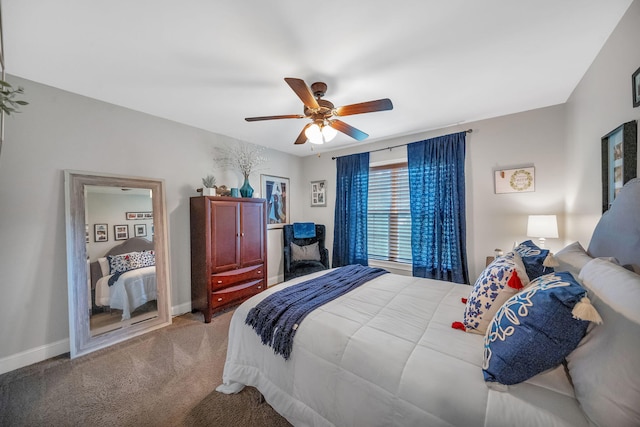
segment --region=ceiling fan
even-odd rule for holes
[[[331,140],[339,131],[359,141],[366,139],[368,134],[334,117],[338,117],[394,109],[391,100],[387,98],[344,106],[336,108],[330,101],[323,99],[328,86],[322,82],[315,82],[309,87],[303,80],[295,78],[284,78],[285,81],[302,101],[304,105],[304,114],[298,114],[256,117],[244,118],[248,122],[278,119],[303,118],[311,118],[311,123],[306,124],[296,139],[295,144],[303,144],[308,140],[313,143],[320,144]]]

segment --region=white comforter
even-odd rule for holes
[[[451,328],[452,322],[462,320],[464,308],[461,297],[468,297],[471,287],[438,281],[386,274],[311,312],[301,323],[295,336],[291,358],[287,361],[262,344],[254,330],[244,323],[250,308],[273,292],[312,277],[308,276],[275,286],[249,299],[235,311],[230,327],[228,352],[221,386],[216,389],[226,394],[238,392],[246,385],[256,386],[271,406],[296,426],[584,426],[588,424],[575,399],[573,389],[562,367],[541,374],[524,383],[509,387],[507,392],[491,390],[485,385],[482,373],[483,337]]]
[[[155,266],[151,266],[128,271],[122,274],[112,286],[108,285],[109,278],[113,275],[104,276],[97,281],[95,298],[97,306],[108,306],[114,309],[119,309],[123,311],[122,320],[130,319],[132,311],[146,303],[157,299],[157,292]]]

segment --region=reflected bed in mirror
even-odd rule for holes
[[[164,181],[157,179],[65,171],[67,243],[67,260],[69,295],[70,349],[72,358],[103,348],[141,334],[170,324],[169,272]]]

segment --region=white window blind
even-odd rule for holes
[[[407,163],[401,163],[370,168],[369,175],[368,208],[367,226],[368,230],[368,255],[370,259],[407,263],[411,263],[411,225],[409,191]]]

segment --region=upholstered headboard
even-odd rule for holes
[[[110,255],[117,255],[132,252],[140,252],[146,250],[154,250],[154,243],[146,239],[139,237],[133,237],[114,247],[104,254],[104,258]],[[90,267],[92,289],[94,289],[96,283],[102,276],[101,268],[98,262],[91,262]]]
[[[640,273],[640,179],[636,178],[626,183],[616,197],[610,209],[604,213],[595,229],[588,248],[589,254],[593,257],[615,257],[621,265],[632,268],[636,272]]]

